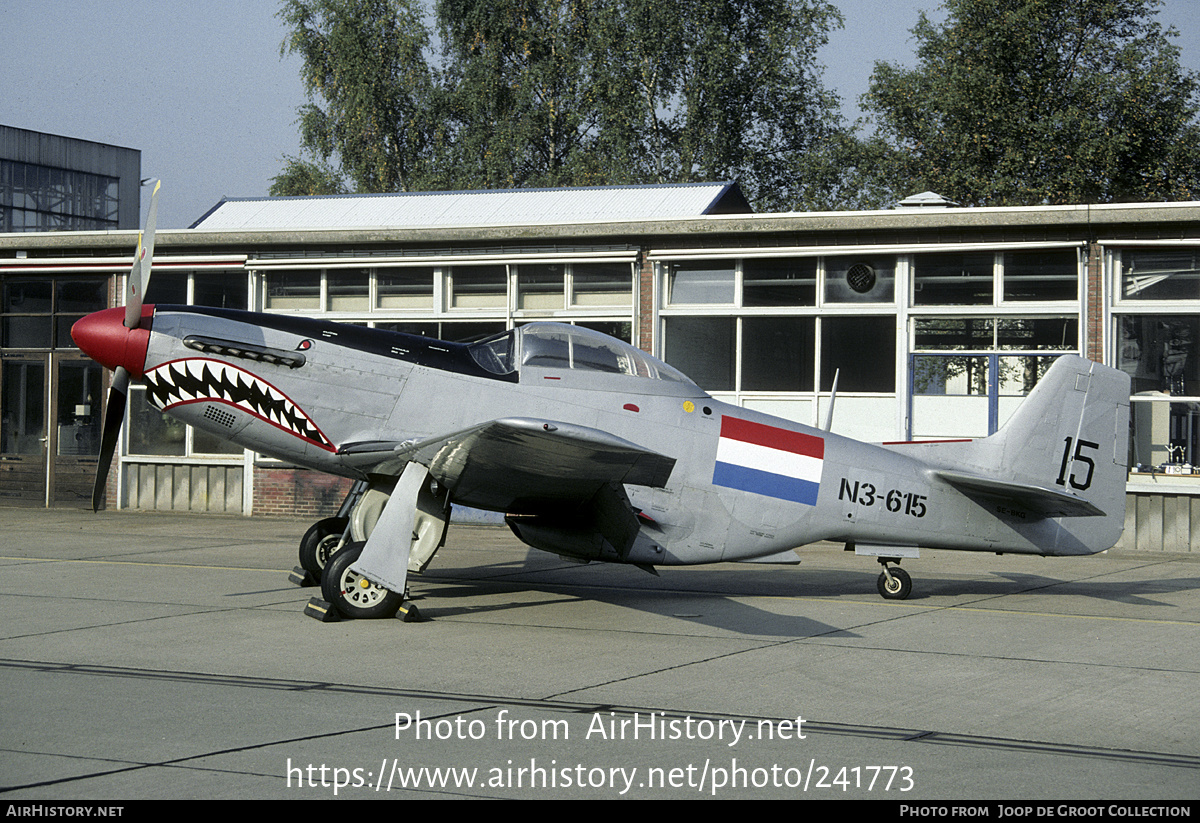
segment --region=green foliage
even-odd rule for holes
[[[936,27],[922,14],[914,31],[919,66],[913,69],[877,63],[863,107],[875,115],[879,135],[891,148],[879,166],[884,186],[913,193],[930,189],[966,205],[1008,205],[1197,199],[1200,194],[1200,86],[1196,75],[1180,69],[1174,30],[1164,31],[1154,19],[1160,0],[944,0],[946,23]]]
[[[580,0],[441,0],[435,5],[440,54],[435,61],[428,33],[412,0],[286,0],[281,13],[291,31],[282,51],[301,55],[310,103],[300,111],[302,148],[320,162],[292,159],[276,182],[281,191],[344,178],[357,192],[737,180],[758,209],[835,204],[830,193],[845,191],[839,164],[859,155],[857,142],[841,127],[837,98],[823,88],[815,54],[841,18],[827,0]]]
[[[320,164],[298,158],[287,157],[284,170],[273,179],[269,194],[273,196],[329,195],[346,193],[344,181],[340,174],[325,164]]]
[[[341,171],[359,192],[406,191],[425,176],[429,147],[435,141],[436,79],[427,62],[428,39],[418,7],[407,0],[286,0],[280,14],[291,29],[280,54],[298,53],[304,60],[303,80],[311,102],[299,110],[302,147],[325,163],[336,155]],[[305,174],[293,158],[281,178],[299,174],[301,179],[312,179],[312,168]]]
[[[607,43],[617,36],[610,5],[594,0],[441,0],[437,9],[446,67],[445,85],[449,106],[449,162],[443,164],[450,188],[577,185],[610,182],[595,158],[600,96],[593,84],[606,69],[602,64]]]
[[[622,67],[617,93],[608,101],[610,120],[624,123],[622,137],[631,148],[629,161],[641,180],[664,182],[737,179],[757,209],[783,209],[817,195],[820,159],[836,151],[836,141],[844,139],[837,97],[824,89],[815,56],[833,28],[842,24],[839,13],[824,0],[692,0],[678,5],[646,0],[627,0],[621,6],[621,29],[640,33],[616,45],[612,62]]]

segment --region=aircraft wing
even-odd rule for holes
[[[536,512],[560,502],[589,500],[602,487],[610,483],[664,487],[675,465],[675,460],[603,431],[573,424],[530,418],[506,418],[486,422],[467,429],[422,440],[361,442],[344,445],[338,453],[345,464],[370,474],[398,476],[409,461],[426,465],[437,482],[449,489],[456,503],[513,513]]]
[[[962,472],[943,470],[935,470],[934,475],[968,494],[972,493],[1011,501],[1044,517],[1103,516],[1104,512],[1091,503],[1079,497],[1063,492],[1039,486],[989,478]]]

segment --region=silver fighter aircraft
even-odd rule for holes
[[[799,562],[793,550],[818,540],[836,541],[883,564],[877,588],[885,598],[906,598],[912,583],[898,563],[925,548],[1047,555],[1089,555],[1113,546],[1123,531],[1130,386],[1127,374],[1078,357],[1061,356],[998,433],[981,440],[933,443],[869,444],[715,400],[673,367],[619,340],[577,326],[536,322],[472,343],[455,343],[314,319],[199,307],[142,304],[153,248],[154,201],[129,281],[125,307],[96,312],[75,324],[72,337],[89,356],[114,371],[93,503],[101,501],[130,379],[144,381],[149,402],[192,426],[283,461],[358,480],[338,516],[317,522],[301,542],[301,565],[320,578],[323,596],[347,617],[392,616],[404,601],[408,573],[423,571],[444,541],[452,504],[503,512],[512,531],[528,545],[575,560],[633,564],[645,568],[730,561]]]

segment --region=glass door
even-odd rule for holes
[[[6,505],[47,506],[48,402],[47,355],[30,355],[3,359],[0,363],[0,500]]]
[[[103,368],[96,363],[76,356],[57,354],[53,356],[54,379],[51,384],[52,436],[48,440],[52,457],[47,468],[48,500],[50,505],[90,507],[92,491],[100,447],[103,418]]]
[[[77,354],[24,354],[5,357],[0,365],[0,503],[7,505],[36,506],[60,505],[89,507],[100,445],[102,422],[103,368]]]
[[[996,370],[995,355],[939,354],[920,354],[911,357],[910,418],[909,440],[948,439],[985,437],[996,429],[995,380]]]

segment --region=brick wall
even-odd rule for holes
[[[1104,362],[1105,333],[1103,319],[1103,251],[1100,245],[1093,241],[1088,243],[1085,279],[1084,320],[1085,324],[1084,337],[1084,356],[1097,362]]]
[[[647,259],[643,251],[640,259],[638,289],[638,338],[635,342],[638,347],[649,353],[653,353],[653,348],[655,333],[653,318],[654,294],[654,270],[653,263]]]
[[[256,466],[254,470],[253,514],[267,516],[274,515],[304,517],[316,519],[334,515],[352,484],[351,480],[304,469],[292,468],[280,468]]]

